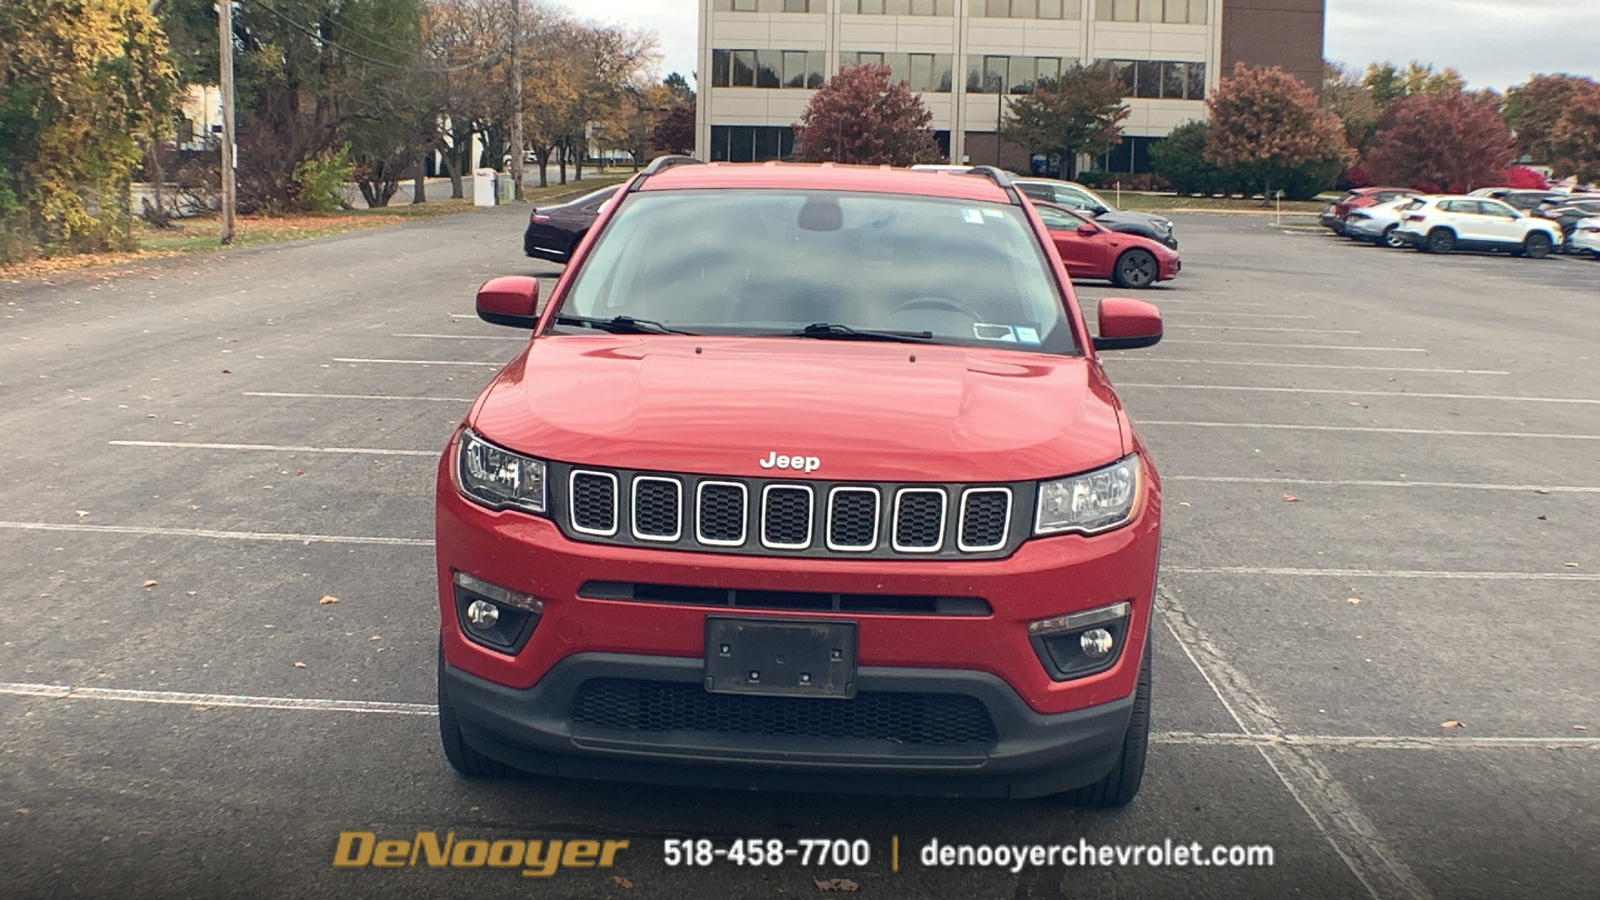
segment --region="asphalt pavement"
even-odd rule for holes
[[[437,626],[431,541],[436,456],[477,391],[523,338],[472,316],[473,290],[489,276],[560,271],[520,255],[523,209],[513,206],[308,241],[0,284],[0,798],[0,897],[776,897],[853,891],[860,897],[1589,898],[1600,888],[1600,261],[1382,250],[1256,216],[1176,215],[1185,268],[1176,280],[1137,294],[1163,308],[1167,338],[1156,348],[1107,355],[1106,365],[1163,474],[1165,538],[1156,648],[1153,748],[1143,794],[1125,811],[1081,811],[1045,801],[940,800],[678,789],[542,779],[463,781],[443,761],[432,708]],[[610,867],[567,865],[547,877],[495,866],[335,867],[344,831],[403,841],[627,841]],[[1272,866],[924,866],[921,853],[934,839],[943,844],[1271,846]],[[667,840],[867,840],[869,862],[666,865]],[[1085,310],[1117,290],[1079,284]]]

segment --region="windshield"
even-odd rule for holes
[[[1075,353],[1079,350],[1047,259],[1020,207],[918,196],[827,191],[717,190],[633,193],[604,230],[562,299],[553,329],[576,334],[595,327],[635,331],[646,321],[651,331],[866,339],[913,336],[937,343]]]

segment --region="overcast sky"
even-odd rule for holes
[[[1325,56],[1361,68],[1370,62],[1390,59],[1400,65],[1413,59],[1439,67],[1454,66],[1462,72],[1472,88],[1492,87],[1500,90],[1528,79],[1529,74],[1561,71],[1600,77],[1600,0],[1327,0]],[[695,69],[698,17],[696,0],[569,0],[568,5],[577,15],[654,30],[659,36],[663,55],[661,75],[677,70],[687,77]]]

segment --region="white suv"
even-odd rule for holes
[[[1559,227],[1546,220],[1525,215],[1506,203],[1490,198],[1466,196],[1418,197],[1401,210],[1401,220],[1393,234],[1394,238],[1426,252],[1447,253],[1455,249],[1505,250],[1515,255],[1542,258],[1563,241]]]

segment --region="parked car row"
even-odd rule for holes
[[[1320,222],[1335,233],[1389,247],[1412,247],[1429,252],[1446,253],[1455,250],[1496,250],[1539,259],[1555,251],[1600,256],[1600,196],[1501,188],[1483,189],[1467,195],[1421,195],[1396,188],[1358,190],[1325,209]],[[1390,194],[1389,199],[1379,199],[1380,192]]]

